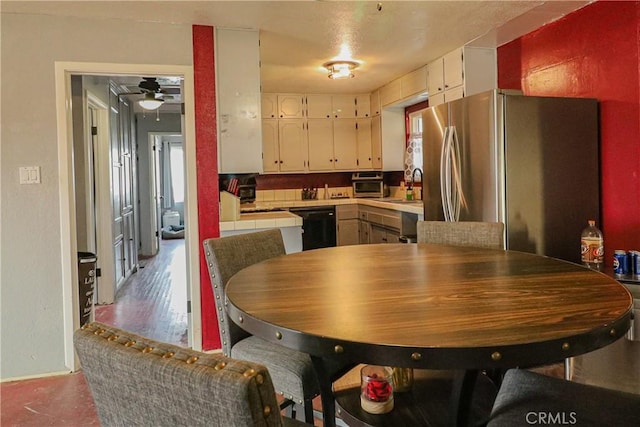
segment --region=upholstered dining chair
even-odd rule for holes
[[[74,343],[84,375],[94,400],[99,420],[102,426],[176,426],[265,427],[275,426],[296,427],[307,425],[299,421],[281,416],[275,392],[269,372],[262,364],[232,359],[219,354],[207,354],[176,346],[151,340],[139,335],[99,323],[93,322],[83,326],[74,333]]]
[[[506,373],[495,401],[487,427],[509,427],[521,425],[559,425],[564,424],[569,425],[598,427],[603,426],[640,426],[640,395],[584,384],[547,376],[522,369],[510,369]]]
[[[313,423],[312,399],[320,392],[317,378],[309,355],[264,340],[250,335],[230,320],[225,308],[225,287],[230,278],[236,273],[246,267],[268,259],[287,254],[280,229],[270,229],[263,231],[217,238],[208,239],[203,242],[216,304],[223,354],[230,357],[264,364],[271,374],[276,391],[285,397],[289,403],[303,405],[306,423]]]
[[[504,249],[504,224],[499,222],[485,222],[463,221],[458,222],[438,221],[418,221],[417,226],[417,243],[430,243],[477,247],[496,249]]]

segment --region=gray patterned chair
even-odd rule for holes
[[[205,426],[234,427],[260,427],[275,426],[296,427],[307,425],[292,419],[281,417],[277,400],[269,372],[263,365],[231,359],[219,354],[207,354],[153,340],[113,327],[98,323],[89,323],[74,333],[74,343],[84,374],[94,400],[101,426]]]
[[[236,273],[246,267],[268,259],[286,254],[283,238],[278,228],[258,232],[208,239],[203,242],[218,315],[218,322],[222,343],[223,354],[230,357],[264,364],[271,374],[276,391],[293,403],[303,405],[305,422],[313,423],[312,399],[319,394],[319,386],[310,356],[250,335],[230,320],[225,309],[225,287],[229,279]]]
[[[474,222],[470,221],[466,222],[462,221],[458,222],[434,221],[418,221],[417,226],[417,243],[429,243],[488,248],[495,249],[504,249],[504,224],[497,222]]]
[[[640,395],[622,392],[546,376],[525,370],[511,369],[506,373],[494,404],[488,427],[506,427],[532,425],[574,425],[582,427],[622,426],[640,426]]]

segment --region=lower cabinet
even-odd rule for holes
[[[369,243],[399,243],[399,239],[400,235],[399,231],[383,227],[376,224],[370,224]]]
[[[416,235],[416,226],[418,218],[417,214],[403,212],[375,207],[365,206],[359,206],[360,232],[360,243],[363,244],[369,243],[373,244],[378,243],[398,243],[401,235]]]
[[[360,222],[358,218],[358,205],[345,205],[341,206],[339,204],[336,208],[337,245],[339,246],[360,244]]]

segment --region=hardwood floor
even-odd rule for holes
[[[157,340],[187,347],[187,329],[188,325],[187,308],[187,293],[185,243],[184,239],[161,240],[160,252],[154,257],[140,261],[140,269],[123,284],[116,294],[116,303],[109,305],[97,306],[95,310],[95,320]]]

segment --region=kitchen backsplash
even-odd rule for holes
[[[256,175],[257,190],[278,190],[311,188],[315,188],[319,189],[324,188],[325,184],[331,187],[352,187],[352,172],[335,172],[333,173],[284,174],[276,174]],[[384,172],[384,183],[390,187],[399,185],[404,178],[404,171],[393,171],[391,172]]]

